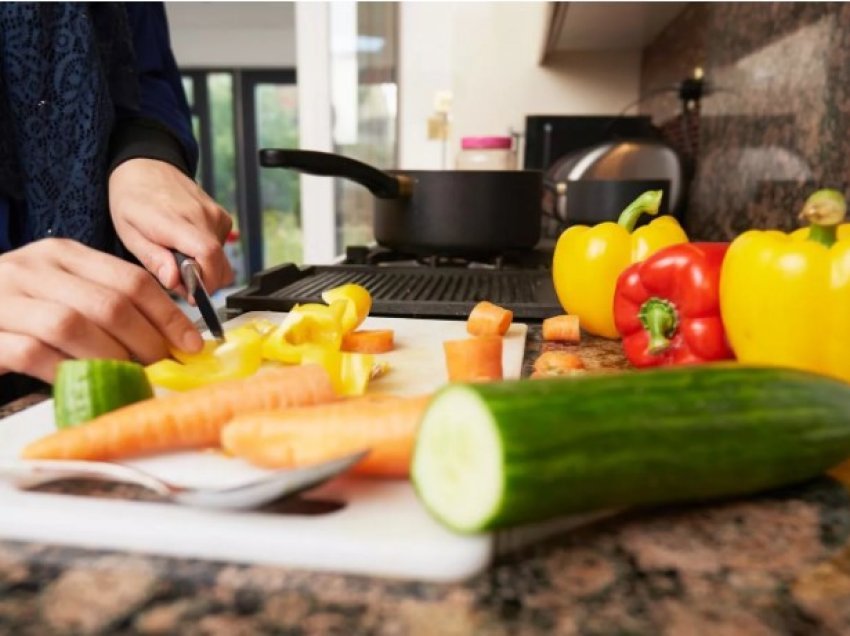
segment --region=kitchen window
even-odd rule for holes
[[[397,163],[397,113],[398,95],[397,72],[397,35],[398,9],[395,3],[334,2],[329,5],[331,64],[330,72],[333,151],[365,162],[383,169],[395,168]],[[362,187],[347,180],[336,179],[334,185],[335,221],[335,252],[341,255],[349,245],[363,245],[373,241],[373,195]]]
[[[299,33],[302,41],[324,48],[324,56],[303,55],[311,70],[305,73],[325,95],[325,101],[316,102],[300,94],[294,69],[189,68],[182,71],[201,151],[198,181],[219,203],[234,215],[240,234],[245,266],[238,282],[243,284],[250,274],[287,262],[304,263],[306,250],[311,263],[325,262],[351,246],[373,243],[373,196],[361,186],[341,179],[325,180],[326,195],[311,205],[305,189],[303,210],[300,177],[295,171],[259,168],[258,149],[271,147],[321,149],[359,159],[386,170],[397,166],[398,84],[398,6],[393,3],[334,2],[324,6],[321,22],[327,25],[319,42],[315,39],[316,20]],[[325,132],[321,144],[299,132],[298,103]],[[304,227],[305,216],[311,225]]]
[[[237,285],[246,282],[247,274],[284,262],[302,263],[301,215],[298,177],[294,172],[260,169],[257,158],[259,149],[265,147],[298,147],[298,116],[295,71],[291,69],[246,70],[242,69],[194,69],[182,71],[183,83],[190,103],[194,132],[201,148],[197,180],[214,199],[234,216],[235,225],[240,231],[245,263],[234,263],[241,271]]]

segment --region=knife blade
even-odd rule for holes
[[[224,341],[224,331],[210,297],[203,284],[200,274],[200,269],[195,260],[176,250],[171,250],[175,258],[184,285],[188,293],[194,300],[207,327],[214,338],[218,341]]]

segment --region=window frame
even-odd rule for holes
[[[291,68],[273,69],[240,69],[238,83],[234,74],[234,90],[239,96],[239,107],[234,106],[234,113],[240,109],[237,125],[241,124],[244,128],[236,132],[237,138],[241,138],[243,145],[237,148],[237,165],[243,164],[241,175],[245,178],[244,199],[240,199],[240,212],[244,208],[246,214],[240,217],[240,227],[244,227],[244,245],[247,270],[251,275],[264,269],[261,198],[259,174],[259,148],[257,144],[257,131],[255,89],[260,84],[271,84],[296,85],[296,70]],[[248,209],[254,212],[248,215]]]
[[[209,105],[208,86],[206,82],[208,71],[204,70],[180,70],[181,77],[188,79],[192,82],[192,99],[189,104],[191,116],[198,117],[200,137],[197,141],[201,155],[204,159],[201,163],[201,172],[199,176],[201,185],[206,192],[215,199],[214,164],[215,159],[212,150],[212,132]]]

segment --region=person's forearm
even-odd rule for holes
[[[131,111],[118,109],[118,121],[139,118],[159,124],[163,130],[168,131],[180,145],[187,169],[180,168],[190,176],[194,176],[198,160],[198,145],[193,133],[191,114],[182,83],[181,75],[171,50],[167,19],[163,4],[158,2],[125,3],[133,39],[133,46],[136,56],[136,75],[138,79],[139,94],[137,107]]]

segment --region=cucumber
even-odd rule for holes
[[[850,385],[801,371],[719,363],[592,376],[453,385],[442,388],[431,401],[419,426],[410,473],[419,497],[432,515],[454,530],[466,533],[523,524],[577,512],[708,499],[747,494],[812,478],[850,456]]]
[[[55,423],[58,428],[65,428],[86,422],[102,414],[135,402],[153,397],[153,392],[142,366],[136,363],[123,361],[98,359],[64,361],[59,364],[53,388]]]

